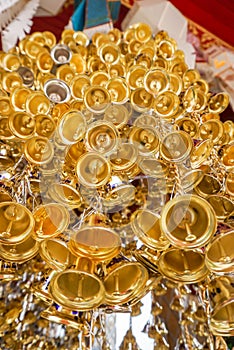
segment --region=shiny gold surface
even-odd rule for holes
[[[164,159],[168,161],[172,161],[176,163],[182,162],[187,159],[190,155],[192,151],[193,147],[192,138],[186,132],[182,131],[174,131],[176,132],[172,132],[165,136],[160,145],[160,151],[161,155]]]
[[[92,86],[88,88],[87,88],[84,95],[84,103],[87,109],[92,112],[99,114],[103,113],[110,106],[111,98],[111,97],[107,89],[103,87],[96,86]]]
[[[86,120],[83,114],[75,109],[71,109],[64,113],[59,122],[57,130],[58,130],[58,134],[61,140],[65,145],[69,145],[74,144],[79,141],[82,140],[85,134],[86,128]]]
[[[24,145],[24,154],[27,160],[32,163],[34,164],[38,164],[40,165],[49,163],[52,160],[54,153],[52,146],[52,145],[48,139],[44,137],[38,136],[33,136],[26,141]]]
[[[80,207],[82,201],[81,196],[75,187],[70,186],[72,185],[66,184],[55,183],[51,185],[49,189],[49,194],[53,201],[57,202],[61,204],[62,204],[68,208],[72,209]]]

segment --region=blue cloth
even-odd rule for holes
[[[85,14],[86,0],[75,0],[74,6],[75,10],[71,18],[72,23],[74,31],[82,31],[84,27],[85,19]]]

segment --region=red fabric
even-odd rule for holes
[[[190,19],[229,44],[234,47],[234,0],[171,0],[169,1],[181,11],[183,15]]]

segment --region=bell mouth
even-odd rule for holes
[[[44,91],[47,98],[51,101],[55,103],[63,103],[69,101],[71,94],[69,86],[63,81],[59,79],[49,79],[44,85]]]
[[[233,336],[234,322],[234,302],[233,298],[224,303],[223,305],[217,307],[211,314],[210,326],[213,334],[221,336]]]
[[[54,62],[58,65],[64,64],[68,63],[71,59],[72,55],[71,51],[68,46],[60,44],[55,46],[51,49],[51,56]]]

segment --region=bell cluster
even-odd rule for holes
[[[147,24],[139,23],[122,32],[115,28],[104,34],[97,32],[89,39],[84,32],[64,29],[58,42],[52,32],[35,32],[20,41],[14,49],[0,54],[0,248],[1,308],[7,321],[0,320],[0,331],[6,349],[11,348],[13,338],[25,345],[24,349],[52,349],[59,345],[64,350],[72,338],[76,347],[91,349],[96,337],[102,343],[102,349],[110,349],[104,330],[103,316],[117,312],[140,313],[137,307],[145,295],[152,293],[151,321],[145,326],[145,332],[155,340],[155,348],[166,349],[171,348],[166,339],[167,331],[159,316],[163,312],[157,297],[167,294],[169,311],[177,311],[182,332],[174,348],[179,350],[183,343],[190,349],[212,349],[214,338],[234,335],[234,248],[233,244],[234,182],[234,129],[232,121],[221,122],[220,114],[228,107],[229,97],[225,92],[212,93],[198,70],[187,67],[185,54],[178,49],[176,41],[163,30],[154,35]],[[127,349],[127,343],[137,345],[130,326],[120,349]],[[192,335],[199,337],[197,344]],[[47,335],[42,331],[49,328]]]

